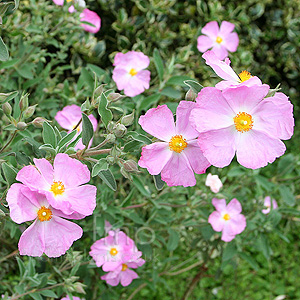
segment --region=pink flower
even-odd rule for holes
[[[121,53],[117,53],[115,57],[114,62],[115,69],[113,70],[113,74],[112,78],[116,83],[119,90],[124,90],[125,96],[133,97],[140,94],[144,92],[145,89],[149,89],[150,75],[150,71],[143,69],[147,68],[150,62],[149,57],[140,52],[130,51],[125,54]]]
[[[222,60],[228,56],[228,51],[232,52],[236,51],[239,43],[239,39],[237,33],[233,32],[235,25],[229,22],[225,21],[222,22],[220,28],[219,27],[217,21],[213,21],[206,24],[201,31],[204,35],[199,36],[197,40],[197,47],[200,52],[204,52],[211,48],[218,58]]]
[[[218,175],[213,175],[209,173],[207,176],[206,180],[205,185],[210,187],[211,191],[215,193],[218,193],[220,189],[221,189],[223,185],[221,180],[219,179]]]
[[[56,5],[63,6],[64,4],[64,0],[53,0],[53,1]]]
[[[256,169],[265,166],[284,154],[286,148],[284,144],[281,140],[289,139],[293,134],[294,121],[293,114],[293,106],[288,99],[288,97],[282,93],[277,93],[272,97],[265,98],[269,90],[269,85],[265,85],[251,87],[243,86],[228,89],[221,91],[212,87],[203,88],[198,95],[196,108],[192,110],[190,120],[192,124],[199,133],[198,144],[204,155],[211,164],[221,168],[229,165],[236,153],[237,161],[246,168]]]
[[[236,199],[232,199],[226,207],[226,199],[219,199],[213,198],[212,203],[217,210],[210,214],[208,221],[211,225],[215,231],[220,232],[222,231],[222,235],[221,240],[228,242],[235,238],[236,235],[244,231],[246,227],[246,220],[245,216],[241,214],[242,208],[240,202]]]
[[[189,119],[190,113],[196,104],[189,101],[181,101],[177,107],[176,118],[176,124],[175,126],[173,115],[170,109],[165,105],[150,109],[145,115],[140,117],[139,123],[145,131],[157,138],[159,141],[143,147],[141,157],[138,163],[140,167],[146,168],[151,175],[157,175],[161,173],[161,178],[170,186],[174,186],[183,185],[184,187],[193,186],[197,183],[193,172],[200,174],[204,173],[210,165],[200,149],[197,142],[198,132],[190,126]]]
[[[29,165],[22,168],[18,173],[16,179],[22,182],[25,186],[29,187],[32,191],[36,191],[45,195],[49,203],[53,208],[61,210],[65,214],[70,215],[74,213],[78,213],[82,215],[82,217],[91,215],[96,205],[96,187],[92,185],[84,184],[90,181],[90,172],[87,166],[75,159],[70,158],[67,154],[60,153],[55,156],[53,166],[45,159],[34,159],[35,166]]]
[[[262,210],[262,213],[267,214],[271,211],[271,199],[268,195],[266,198],[265,196],[264,202],[264,206],[267,208]],[[272,200],[272,209],[277,209],[278,207],[278,206],[277,202],[273,199]]]
[[[67,129],[69,133],[70,132],[74,129],[80,120],[82,116],[81,108],[75,104],[64,107],[62,111],[58,111],[55,117],[55,119],[62,128]],[[96,131],[97,125],[97,120],[92,114],[88,116],[90,120],[92,123],[94,131]],[[86,148],[85,147],[82,143],[82,142],[81,138],[75,147],[75,150],[82,149]],[[80,124],[77,128],[78,135],[82,130],[82,124]],[[92,143],[92,139],[89,144],[89,148],[90,147]]]
[[[60,299],[63,300],[71,300],[67,294],[66,297]],[[73,296],[73,300],[82,300],[78,297],[77,297]]]
[[[206,60],[206,64],[210,66],[214,70],[216,74],[224,80],[216,84],[216,88],[223,90],[229,87],[244,86],[262,85],[261,81],[257,76],[253,76],[247,71],[242,71],[238,76],[230,66],[230,62],[229,58],[226,58],[225,61],[221,61],[215,54],[213,51],[207,51],[201,56]]]
[[[44,195],[32,191],[27,187],[19,183],[15,183],[10,188],[7,195],[7,200],[10,210],[10,215],[13,221],[19,224],[25,222],[35,220],[22,234],[19,241],[19,251],[21,255],[40,256],[44,253],[49,257],[58,257],[66,253],[73,243],[75,241],[81,238],[83,231],[78,225],[62,218],[72,219],[72,216],[66,215],[60,211],[53,208]]]
[[[104,271],[113,271],[117,269],[121,266],[124,261],[128,261],[133,262],[139,259],[142,254],[136,247],[133,240],[128,237],[124,232],[120,231],[110,231],[108,236],[97,241],[91,246],[90,254],[95,261],[97,266],[102,267]]]
[[[101,24],[101,18],[95,12],[85,8],[81,14],[80,15],[80,21],[83,22],[87,22],[92,24],[93,26],[85,24],[81,24],[81,25],[84,29],[84,30],[92,33],[96,33],[100,30]]]

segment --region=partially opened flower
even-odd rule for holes
[[[96,187],[92,185],[84,184],[90,181],[90,172],[87,166],[75,159],[70,158],[67,154],[60,153],[55,156],[53,166],[45,159],[34,159],[35,166],[29,165],[22,168],[17,174],[16,179],[32,190],[45,194],[48,201],[51,206],[62,211],[65,214],[70,215],[74,213],[78,213],[84,216],[91,215],[96,205]]]
[[[117,53],[115,57],[114,62],[115,69],[113,70],[113,74],[112,78],[116,83],[119,90],[124,90],[125,96],[133,97],[140,94],[144,92],[145,89],[149,89],[150,75],[150,71],[145,69],[149,66],[150,60],[147,56],[140,52],[130,51],[125,54],[121,53]]]
[[[161,178],[170,186],[174,186],[183,185],[184,187],[196,185],[196,181],[194,173],[200,174],[205,173],[210,164],[203,154],[197,142],[198,132],[190,125],[189,118],[191,110],[195,107],[195,103],[188,101],[181,101],[177,107],[176,118],[176,124],[175,126],[173,114],[166,104],[159,107],[148,110],[146,114],[140,117],[139,123],[145,131],[157,138],[159,141],[143,147],[140,159],[138,163],[140,167],[146,168],[151,175],[157,175],[161,173]]]
[[[211,48],[218,58],[222,60],[228,56],[228,52],[235,52],[237,49],[239,43],[239,39],[237,33],[233,32],[235,25],[229,22],[225,21],[222,22],[220,28],[219,27],[217,21],[213,21],[206,24],[201,31],[204,35],[199,36],[197,40],[197,47],[200,52],[204,52]]]
[[[93,25],[91,25],[83,23],[81,25],[84,29],[84,30],[92,33],[96,33],[100,30],[101,24],[101,19],[96,12],[90,10],[86,8],[85,8],[80,15],[80,21],[83,22],[87,22]]]
[[[210,187],[211,191],[215,193],[218,193],[220,189],[221,189],[223,185],[221,180],[219,179],[218,175],[213,175],[209,173],[207,176],[206,180],[205,185]]]
[[[277,204],[276,200],[270,198],[272,197],[268,196],[266,197],[265,197],[264,201],[264,205],[265,209],[262,210],[262,213],[267,214],[271,211],[271,207],[272,209],[276,209],[278,208],[278,204]]]
[[[19,224],[29,221],[34,221],[22,234],[19,241],[19,251],[21,255],[36,256],[40,256],[44,253],[49,257],[58,257],[66,253],[73,243],[75,241],[81,238],[83,232],[80,226],[64,219],[65,218],[70,219],[71,217],[58,210],[54,209],[49,203],[45,195],[32,191],[27,187],[19,183],[15,183],[10,188],[7,195],[7,200],[10,210],[10,215],[13,221]]]
[[[212,203],[216,210],[210,215],[208,221],[211,225],[215,231],[220,232],[222,231],[222,235],[221,239],[226,242],[230,242],[238,234],[244,231],[246,227],[246,220],[245,216],[241,214],[242,208],[240,202],[236,199],[232,199],[227,206],[225,199],[219,199],[213,198]]]
[[[221,91],[212,87],[203,88],[198,95],[197,99],[197,106],[192,110],[190,120],[195,129],[199,132],[198,144],[204,155],[211,164],[221,168],[229,165],[236,153],[237,161],[245,167],[253,169],[261,168],[272,162],[278,157],[284,154],[286,148],[284,144],[281,140],[289,139],[293,134],[294,121],[293,114],[293,106],[288,99],[288,97],[282,93],[277,93],[272,97],[265,98],[269,90],[269,85],[265,85],[251,87],[243,86],[228,89]]]
[[[224,80],[216,84],[216,88],[223,90],[229,87],[244,86],[262,85],[261,81],[257,76],[252,76],[250,72],[243,70],[238,76],[235,72],[230,66],[230,61],[227,57],[224,62],[218,58],[213,51],[206,51],[202,56],[205,60],[207,65],[208,65],[214,70],[216,74]]]
[[[62,110],[57,112],[55,119],[62,128],[67,129],[69,133],[70,132],[76,127],[80,120],[81,120],[82,116],[81,108],[74,104],[73,105],[65,106]],[[96,131],[97,125],[97,120],[91,113],[88,117],[92,123],[94,131]],[[86,148],[83,144],[81,138],[75,147],[75,150],[82,149]],[[77,128],[78,135],[82,130],[82,125],[80,122],[80,124]],[[90,147],[92,143],[92,139],[89,144],[89,148]]]

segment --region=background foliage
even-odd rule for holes
[[[55,6],[52,1],[23,0],[16,11],[11,5],[3,17],[0,35],[8,47],[10,59],[0,63],[1,93],[20,92],[8,102],[13,106],[13,116],[17,121],[20,116],[19,101],[23,92],[29,94],[29,106],[37,104],[33,117],[19,120],[28,124],[27,130],[18,130],[11,146],[0,155],[2,174],[0,178],[1,208],[5,214],[1,217],[0,254],[0,294],[14,295],[14,299],[52,299],[69,293],[90,299],[131,299],[135,296],[145,299],[273,299],[280,295],[286,295],[286,299],[300,299],[298,258],[300,253],[298,236],[299,228],[299,131],[296,126],[294,137],[286,143],[287,153],[272,164],[260,170],[247,170],[235,162],[223,169],[210,168],[209,172],[221,176],[224,186],[217,198],[225,197],[228,201],[235,197],[241,202],[247,219],[247,229],[230,243],[223,243],[207,222],[208,215],[213,211],[211,200],[214,196],[204,184],[206,175],[197,175],[197,184],[194,188],[166,187],[157,191],[152,177],[145,170],[133,175],[122,168],[122,160],[138,160],[141,146],[148,141],[144,136],[129,134],[133,131],[144,134],[137,123],[139,115],[155,105],[165,103],[174,111],[188,89],[183,80],[195,79],[204,86],[212,86],[219,80],[205,63],[196,47],[196,40],[203,26],[211,20],[226,20],[235,24],[241,41],[237,52],[231,55],[232,66],[238,73],[245,69],[256,75],[273,88],[279,83],[294,105],[296,124],[299,118],[300,14],[300,1],[247,0],[242,2],[230,1],[199,1],[151,0],[113,1],[107,0],[87,1],[88,6],[102,17],[102,29],[94,36],[83,31],[78,20],[78,14],[69,14],[66,7]],[[33,157],[44,157],[47,152],[38,148],[46,141],[42,139],[42,130],[29,124],[36,116],[44,117],[61,130],[53,119],[58,110],[69,104],[88,105],[87,98],[92,99],[95,73],[99,83],[106,83],[105,90],[117,89],[111,78],[113,57],[117,51],[140,50],[151,58],[151,88],[142,95],[108,103],[114,122],[134,111],[135,119],[125,136],[117,139],[113,145],[115,152],[109,156],[109,169],[114,175],[116,181],[108,181],[110,187],[97,175],[91,181],[98,187],[97,206],[94,214],[80,222],[85,234],[65,256],[58,259],[19,257],[16,251],[22,228],[10,220],[5,198],[7,188],[14,180],[15,172],[31,162]],[[128,287],[109,287],[99,279],[103,272],[89,261],[88,251],[92,243],[104,235],[104,220],[108,220],[116,227],[127,228],[130,236],[135,239],[147,262],[138,272],[141,277]],[[0,143],[2,147],[17,128],[0,111]],[[279,209],[266,216],[261,213],[264,198],[268,194],[279,202]],[[108,132],[102,121],[94,138],[95,145],[102,141]],[[125,145],[124,152],[117,151]],[[94,115],[101,119],[95,110]],[[79,294],[84,290],[86,295]]]

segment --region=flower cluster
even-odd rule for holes
[[[141,258],[142,252],[138,250],[133,240],[128,237],[124,232],[117,230],[116,231],[110,230],[107,237],[101,239],[95,242],[91,247],[90,255],[93,257],[98,267],[102,267],[103,271],[109,272],[101,277],[101,279],[106,281],[106,283],[113,286],[117,286],[120,282],[122,286],[128,286],[132,281],[134,279],[138,278],[137,273],[132,270],[141,266],[146,262]]]

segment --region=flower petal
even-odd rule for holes
[[[226,201],[225,199],[221,199],[213,198],[212,201],[212,203],[215,208],[218,212],[223,213],[226,211]]]
[[[127,269],[127,270],[120,273],[120,281],[122,286],[126,286],[130,285],[133,280],[139,277],[136,272],[132,271],[134,270]]]
[[[201,31],[202,33],[208,36],[214,40],[216,39],[219,33],[219,26],[217,22],[218,21],[211,21],[204,26]]]
[[[230,220],[226,222],[228,222],[228,226],[232,235],[236,235],[239,234],[245,230],[246,226],[246,219],[244,215],[240,214],[237,215],[233,216],[232,216]]]
[[[221,214],[217,211],[215,211],[211,213],[208,219],[208,221],[211,225],[214,230],[215,231],[219,232],[223,230],[224,225],[225,221],[221,216]]]
[[[97,14],[97,13],[86,8],[85,8],[80,15],[80,21],[83,22],[87,22],[92,24],[93,26],[85,24],[81,24],[81,25],[84,29],[84,30],[92,33],[96,33],[100,30],[101,24],[101,19]]]
[[[212,49],[212,50],[215,54],[220,60],[224,60],[228,55],[228,51],[227,50],[223,44],[224,43],[220,44],[216,44],[215,42],[215,46]]]
[[[53,181],[54,171],[52,166],[49,161],[43,158],[42,159],[38,159],[34,158],[33,161],[38,170],[44,178],[47,183],[51,185]]]
[[[202,53],[213,47],[214,43],[214,40],[209,37],[205,35],[202,35],[197,38],[197,49]]]
[[[237,33],[235,32],[231,33],[224,39],[224,40],[222,44],[227,50],[231,52],[235,52],[236,51],[239,44],[239,38]]]
[[[234,199],[231,200],[227,206],[226,211],[227,209],[227,212],[230,216],[231,217],[241,213],[242,212],[242,208],[241,204],[238,200],[234,198]]]
[[[55,117],[55,119],[61,127],[66,129],[69,130],[73,130],[73,127],[78,123],[81,118],[81,110],[80,106],[74,104],[72,105],[66,106],[60,111],[58,111]]]
[[[220,32],[219,33],[222,38],[225,37],[226,37],[234,30],[235,26],[234,24],[227,21],[222,21],[220,28]]]

